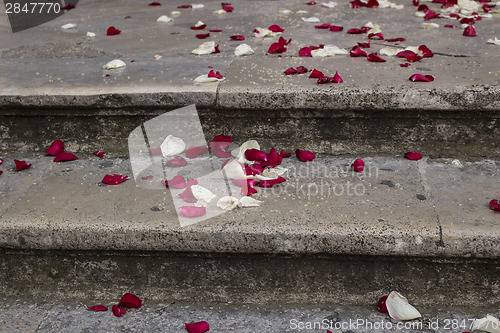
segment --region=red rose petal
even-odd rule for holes
[[[382,296],[379,300],[377,306],[378,311],[382,312],[383,313],[387,313],[388,311],[386,305],[386,301],[388,297],[388,295],[384,295],[386,296]]]
[[[289,153],[287,153],[283,151],[282,152],[281,150],[280,155],[282,158],[286,158],[291,157],[291,154]]]
[[[108,308],[102,305],[97,305],[89,307],[87,305],[87,310],[92,311],[98,312],[101,311],[108,311]]]
[[[421,11],[425,12],[430,9],[429,8],[427,5],[423,4],[421,5],[419,5],[417,9],[417,11]]]
[[[367,30],[365,29],[352,28],[347,31],[348,34],[362,34],[367,32]]]
[[[121,298],[117,306],[121,306],[131,308],[138,308],[143,305],[143,301],[135,295],[131,293],[125,293]]]
[[[245,164],[244,167],[244,171],[246,175],[257,175],[262,173],[263,172],[263,168],[261,165],[257,164],[249,165]]]
[[[126,311],[125,310],[118,307],[118,305],[113,305],[112,307],[112,311],[115,316],[117,317],[121,317],[122,315],[126,313]]]
[[[330,27],[330,31],[335,32],[339,32],[343,30],[343,27],[341,26],[334,26],[336,25]]]
[[[95,151],[93,154],[97,156],[102,159],[105,153],[102,151]]]
[[[232,12],[234,9],[234,7],[226,5],[225,5],[221,7],[223,8],[222,9],[226,11],[227,12]]]
[[[186,153],[186,157],[191,159],[196,157],[207,152],[208,152],[208,147],[201,147],[195,146],[191,146],[187,149]]]
[[[378,53],[371,53],[367,55],[367,60],[371,62],[385,62],[387,61],[376,54]]]
[[[410,66],[410,63],[400,63],[400,65],[399,63],[400,67],[406,67]]]
[[[255,188],[246,186],[247,187],[242,187],[241,192],[240,190],[241,195],[245,196],[249,196],[255,193],[257,193],[257,190]]]
[[[229,39],[236,40],[245,40],[245,37],[242,35],[234,35],[229,37],[231,38]]]
[[[210,327],[208,323],[204,321],[203,321],[192,324],[190,324],[186,323],[185,326],[188,333],[202,333],[206,332],[210,330]]]
[[[407,152],[405,155],[405,157],[411,160],[419,160],[423,157],[422,156],[420,153],[416,152],[412,151],[414,152]]]
[[[320,78],[324,77],[324,74],[321,72],[315,69],[314,68],[312,72],[309,77],[310,78]]]
[[[3,159],[0,158],[0,165],[4,164],[3,163]]]
[[[180,207],[179,210],[181,214],[187,217],[195,217],[202,216],[206,215],[206,207],[186,206],[182,206],[184,207]]]
[[[125,181],[129,179],[130,177],[116,174],[114,175],[110,175],[106,174],[101,182],[105,184],[112,185],[116,185],[120,184]]]
[[[393,38],[389,39],[385,39],[386,42],[402,42],[406,40],[405,38]]]
[[[297,70],[292,67],[284,71],[285,74],[288,75],[297,74],[298,72]]]
[[[449,25],[444,25],[445,28],[455,28],[458,26],[454,25],[451,25],[447,24]]]
[[[295,153],[297,158],[304,162],[306,162],[314,160],[315,156],[315,154],[309,151],[297,149]]]
[[[370,33],[369,35],[368,33],[368,38],[371,39],[384,40],[384,37],[382,33]]]
[[[304,4],[309,5],[315,5],[318,3],[315,1],[311,1],[307,3]]]
[[[117,35],[121,33],[121,30],[114,28],[116,27],[110,26],[107,30],[107,35],[110,36]]]
[[[331,25],[327,23],[323,23],[325,24],[317,25],[314,27],[317,29],[330,29]]]
[[[312,57],[311,53],[312,49],[309,47],[304,47],[299,50],[299,57]]]
[[[210,33],[205,33],[207,34],[196,34],[195,37],[199,39],[204,39],[210,37]]]
[[[434,53],[425,45],[420,45],[418,49],[423,53],[423,57],[433,57]]]
[[[333,78],[332,77],[324,76],[322,77],[317,79],[317,84],[324,84],[331,83],[333,82]]]
[[[419,74],[413,74],[409,79],[410,81],[417,82],[430,82],[434,81],[434,77],[431,75],[424,75],[426,76]]]
[[[343,81],[343,80],[340,76],[337,71],[336,72],[332,80],[335,83],[342,83]]]
[[[149,6],[161,6],[161,3],[157,2],[153,2],[149,4],[147,5]]]
[[[308,72],[308,69],[306,67],[302,66],[298,66],[297,68],[296,66],[296,71],[300,74],[304,74]]]
[[[68,161],[77,160],[78,158],[78,157],[71,153],[65,152],[58,154],[53,161],[56,162],[64,162]]]
[[[215,51],[211,53],[217,54],[220,53],[219,46],[219,45],[218,43],[215,47]]]
[[[132,18],[132,16],[125,16],[124,19],[128,19]]]
[[[278,41],[279,44],[283,46],[285,46],[289,44],[291,44],[289,43],[293,40],[291,39],[290,39],[287,41],[282,37],[280,37]]]
[[[3,174],[3,171],[0,170],[0,175]]]
[[[244,154],[246,159],[250,161],[268,161],[268,154],[260,150],[256,149],[247,149]]]
[[[353,57],[367,56],[367,53],[359,47],[359,45],[358,45],[354,47],[353,47],[350,52],[350,56]]]
[[[25,169],[29,169],[32,165],[33,164],[28,164],[24,161],[16,160],[16,159],[14,160],[16,167],[16,172],[18,172]]]
[[[477,36],[476,32],[473,26],[471,24],[464,29],[463,36],[472,37],[473,37]]]
[[[278,43],[272,43],[268,51],[268,53],[272,54],[277,53],[282,53],[286,51],[288,49],[282,45]]]
[[[186,160],[181,156],[175,156],[175,157],[171,159],[166,162],[166,166],[171,167],[183,167],[187,165],[188,164]]]
[[[211,32],[222,32],[222,29],[210,29],[212,30],[208,30]]]
[[[184,177],[180,175],[178,175],[169,180],[162,180],[161,183],[167,187],[167,188],[172,187],[179,189],[182,189],[186,187],[186,181]]]
[[[490,201],[489,205],[491,210],[500,211],[500,201],[495,199],[494,199]]]
[[[278,25],[271,25],[268,29],[273,32],[283,32],[286,30],[282,28]]]
[[[258,185],[259,187],[268,188],[286,181],[286,179],[282,177],[278,177],[277,179],[265,180],[260,181]]]
[[[223,78],[222,74],[219,71],[215,72],[212,70],[211,70],[208,75],[208,77],[214,77],[218,79],[222,79]]]
[[[359,42],[357,43],[359,47],[364,48],[370,48],[370,45],[371,41],[367,41],[369,42]]]
[[[268,155],[269,166],[272,168],[273,168],[281,164],[282,160],[282,158],[281,157],[273,147],[270,151]]]
[[[257,185],[257,181],[253,179],[240,179],[236,180],[232,180],[232,182],[235,186],[242,187],[249,187],[253,188]]]
[[[232,138],[221,134],[217,136],[211,141],[210,146],[211,151],[218,157],[223,158],[229,158],[231,155],[231,151],[226,149],[232,142]]]
[[[360,159],[356,159],[351,165],[351,167],[354,171],[358,172],[362,172],[364,168],[364,161]]]
[[[201,30],[205,28],[206,28],[206,24],[203,24],[199,26],[191,26],[190,28],[193,30]]]
[[[181,5],[176,8],[179,8],[184,9],[188,8],[192,8],[192,5]]]
[[[440,14],[436,12],[431,10],[429,10],[425,11],[425,13],[424,20],[428,20],[436,18],[439,18],[440,16]]]
[[[64,150],[64,142],[60,140],[55,140],[57,141],[54,141],[46,152],[47,154],[51,155],[56,156],[63,152]]]
[[[396,57],[400,57],[400,58],[404,57],[405,58],[411,56],[413,56],[418,55],[414,52],[409,50],[405,50],[405,51],[398,52],[396,55]]]
[[[423,58],[420,55],[416,54],[408,56],[407,55],[406,60],[409,62],[413,62],[421,60]]]

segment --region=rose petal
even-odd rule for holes
[[[489,205],[491,210],[500,211],[500,201],[495,199],[494,199],[490,201]]]
[[[297,149],[295,153],[297,158],[304,162],[306,162],[314,160],[315,156],[315,154],[309,151]]]
[[[286,47],[278,43],[272,43],[268,51],[268,53],[272,54],[277,53],[282,53],[286,51],[287,49]]]
[[[362,172],[364,168],[364,161],[360,159],[356,159],[351,165],[351,167],[354,171],[358,172]]]
[[[208,75],[208,77],[213,77],[218,79],[222,79],[223,77],[221,73],[219,71],[215,72],[212,70],[211,70]]]
[[[198,34],[194,36],[199,39],[204,39],[210,37],[210,33],[205,33],[207,34]]]
[[[187,187],[182,193],[178,194],[178,196],[187,202],[193,203],[197,202],[197,200],[194,196],[190,187]]]
[[[201,147],[195,146],[191,146],[187,149],[186,153],[186,157],[191,159],[196,157],[207,152],[208,152],[208,147]]]
[[[387,313],[388,311],[386,305],[386,301],[388,297],[388,295],[384,295],[386,296],[382,296],[379,300],[377,306],[378,311],[383,313]]]
[[[46,152],[47,154],[51,155],[56,156],[63,152],[64,150],[64,142],[60,140],[55,140]]]
[[[182,189],[186,187],[186,181],[184,177],[180,175],[178,175],[169,180],[162,180],[161,183],[167,187],[167,188],[172,187],[179,189]]]
[[[371,53],[367,55],[367,60],[371,62],[386,62],[386,60],[382,58],[375,53]]]
[[[310,78],[320,78],[324,77],[324,74],[321,72],[315,69],[314,68],[312,72],[309,77]]]
[[[271,187],[275,185],[286,181],[286,179],[282,177],[279,177],[275,179],[265,180],[260,181],[258,185],[260,187],[267,188]]]
[[[192,192],[194,197],[199,201],[201,201],[207,204],[216,197],[216,195],[208,189],[199,185],[192,185],[190,188]]]
[[[304,74],[308,72],[308,69],[306,67],[302,66],[298,66],[297,68],[296,66],[296,71],[300,74]]]
[[[102,159],[105,153],[102,151],[95,151],[93,154],[97,156]]]
[[[117,29],[113,26],[110,26],[107,30],[107,35],[110,36],[117,35],[121,33],[121,30]]]
[[[423,57],[433,57],[434,53],[425,45],[421,45],[417,48],[423,53]]]
[[[231,38],[229,39],[236,40],[245,40],[245,37],[242,35],[234,35],[229,37]]]
[[[463,36],[472,37],[473,37],[477,36],[476,32],[473,26],[471,24],[464,29]]]
[[[263,168],[261,165],[257,164],[249,165],[245,164],[244,167],[244,171],[246,175],[255,175],[260,174],[263,172]]]
[[[71,153],[65,152],[58,154],[53,161],[56,162],[64,162],[68,161],[77,160],[78,158],[78,157]]]
[[[343,81],[343,80],[340,76],[337,71],[336,72],[333,78],[332,79],[333,82],[336,83],[342,83]]]
[[[122,67],[126,67],[126,63],[119,59],[115,59],[111,61],[110,61],[104,65],[103,64],[103,68],[108,70],[122,68]],[[106,76],[109,76],[109,74],[106,74]]]
[[[176,156],[172,159],[171,159],[166,162],[166,166],[171,167],[183,167],[187,165],[188,164],[186,160],[181,156]]]
[[[132,308],[138,308],[143,305],[143,301],[135,295],[131,293],[125,293],[121,298],[118,304],[118,306],[120,306]]]
[[[176,8],[179,8],[184,9],[188,8],[192,8],[193,7],[189,4],[187,5],[181,5]]]
[[[434,77],[432,75],[428,75],[414,74],[409,79],[410,81],[417,82],[430,82],[434,81]]]
[[[323,23],[325,24],[317,25],[314,27],[317,29],[330,29],[331,25],[327,23]]]
[[[105,184],[112,185],[116,185],[120,184],[125,181],[129,179],[131,177],[119,175],[118,174],[110,175],[106,174],[101,182]]]
[[[250,161],[268,161],[268,154],[260,150],[256,149],[249,149],[245,150],[245,158]]]
[[[284,71],[285,74],[288,75],[296,74],[298,73],[297,70],[291,67]]]
[[[358,45],[354,47],[353,47],[350,52],[350,56],[353,57],[367,56],[367,53],[359,47],[359,45]]]
[[[3,171],[0,170],[0,175],[3,174]]]
[[[271,25],[268,29],[273,32],[283,32],[286,30],[282,28],[278,25]]]
[[[86,308],[88,309],[86,310],[98,312],[101,311],[108,311],[108,308],[102,305],[97,305],[89,307],[87,306]]]
[[[149,176],[141,177],[142,180],[149,180],[153,178],[153,176],[151,175],[147,175]]]
[[[416,319],[422,317],[418,310],[411,305],[406,298],[397,292],[393,290],[388,296],[386,302],[386,306],[390,317],[396,320],[409,320]]]
[[[257,191],[254,187],[250,187],[246,186],[247,187],[242,187],[241,191],[240,192],[242,196],[249,196],[255,193],[257,193]]]
[[[385,39],[386,42],[402,42],[406,40],[405,38],[393,38],[389,39]]]
[[[64,6],[60,9],[65,10],[70,10],[76,8],[76,6],[72,4],[69,4]]]
[[[133,17],[128,15],[123,18],[125,19],[129,19]]]
[[[161,3],[157,2],[153,2],[149,4],[147,5],[149,6],[161,6]]]
[[[423,58],[420,55],[416,54],[413,55],[405,57],[407,58],[405,59],[409,62],[413,62],[421,60]]]
[[[384,40],[384,37],[382,33],[370,33],[369,35],[368,33],[368,38],[371,39]]]
[[[447,24],[449,25],[444,25],[445,28],[455,28],[458,26],[454,25],[451,25]]]
[[[400,65],[399,63],[400,67],[406,67],[410,66],[410,63],[400,63]]]
[[[218,200],[217,205],[220,208],[224,210],[230,211],[236,209],[238,206],[239,202],[238,198],[230,196],[224,196]]]
[[[211,141],[210,146],[211,151],[218,157],[223,158],[227,158],[231,156],[231,151],[226,149],[232,142],[232,138],[228,136],[222,134],[217,136]]]
[[[283,151],[282,152],[281,150],[280,155],[282,158],[286,158],[291,157],[291,154],[289,153],[287,153]]]
[[[308,47],[304,47],[299,50],[299,57],[312,57],[311,53],[312,49]]]
[[[180,207],[179,210],[181,214],[187,217],[195,217],[202,216],[206,215],[206,207],[186,206],[182,206],[184,207]]]
[[[257,207],[261,206],[262,203],[263,202],[247,196],[245,196],[239,200],[238,206],[242,208],[251,207]]]
[[[224,5],[225,6],[221,6],[223,7],[221,8],[227,12],[232,12],[234,9],[234,7],[228,5]]]
[[[304,4],[309,5],[315,5],[318,3],[315,1],[311,1],[307,3]]]
[[[33,164],[28,164],[24,161],[16,160],[16,159],[14,160],[16,167],[16,172],[18,172],[22,170],[30,168],[32,165]]]
[[[3,159],[0,158],[0,165],[4,164],[3,163]]]
[[[270,152],[268,155],[269,162],[269,166],[273,168],[281,164],[282,160],[282,158],[281,157],[274,148],[271,148]]]
[[[203,321],[192,324],[190,324],[186,323],[185,326],[188,333],[202,333],[206,332],[210,330],[210,327],[208,323],[204,321]]]
[[[212,30],[208,30],[211,32],[222,32],[222,29],[210,29]]]
[[[359,42],[357,43],[359,47],[364,48],[370,48],[370,45],[371,41],[366,42],[368,43],[363,42]]]
[[[330,31],[335,32],[339,32],[343,30],[343,27],[341,26],[336,26],[334,25],[329,27]]]
[[[416,152],[412,151],[414,152],[407,152],[405,155],[405,157],[411,160],[419,160],[423,157],[422,156],[420,153]]]
[[[112,306],[112,310],[113,314],[117,317],[121,317],[122,315],[126,313],[126,311],[125,310],[118,307],[119,306],[115,304],[115,305]]]
[[[424,21],[425,20],[429,20],[435,18],[439,18],[441,16],[440,14],[435,12],[436,11],[429,10],[425,11]]]

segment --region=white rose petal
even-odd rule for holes
[[[397,292],[393,290],[388,296],[386,302],[386,306],[390,317],[396,320],[404,321],[405,320],[410,320],[422,317],[418,310],[411,305],[406,298]]]
[[[411,51],[418,54],[420,51],[418,47],[419,46],[409,46],[407,47],[403,50],[410,51]]]
[[[272,37],[277,35],[279,33],[275,33],[268,29],[259,27],[254,30],[258,31],[254,33],[254,37],[259,38]],[[281,34],[280,32],[279,34]]]
[[[160,147],[163,157],[167,157],[179,155],[180,154],[185,150],[186,146],[185,142],[180,138],[172,136],[173,135],[168,135],[161,145],[160,146]]]
[[[480,6],[476,1],[470,0],[458,0],[457,3],[461,10],[467,10],[473,12],[473,11],[477,11],[480,7]]]
[[[165,15],[160,16],[157,20],[157,22],[161,23],[165,23],[172,22],[173,20],[173,19]]]
[[[169,13],[173,16],[177,16],[182,14],[181,13],[180,11],[171,11],[171,13]]]
[[[335,2],[330,1],[328,2],[324,2],[320,4],[322,6],[328,8],[333,8],[337,6],[338,4]]]
[[[227,196],[220,198],[217,203],[217,206],[224,210],[231,211],[229,210],[233,210],[239,206],[239,201],[237,198],[230,196]]]
[[[206,42],[202,44],[191,52],[192,54],[201,55],[207,55],[212,53],[215,52],[215,42],[211,41],[212,42]]]
[[[320,21],[320,19],[316,17],[310,17],[308,18],[302,17],[302,19],[304,22],[313,23],[319,23]]]
[[[421,23],[421,27],[424,29],[434,29],[439,28],[439,25],[435,23]]]
[[[493,16],[492,14],[488,13],[482,13],[481,16],[483,19],[488,18],[492,18]],[[498,13],[498,10],[497,11]]]
[[[472,332],[478,331],[482,331],[492,333],[500,333],[500,322],[497,318],[490,315],[487,315],[486,317],[479,319],[474,320],[472,324],[471,331]]]
[[[415,11],[415,16],[420,17],[425,17],[426,14],[425,13],[421,11],[417,11],[416,13]]]
[[[243,196],[239,201],[239,207],[245,208],[246,207],[256,207],[261,206],[262,202],[262,201],[257,200],[249,196]]]
[[[222,9],[214,11],[213,12],[213,13],[218,15],[222,15],[228,13],[224,10]]]
[[[76,28],[77,25],[73,23],[70,23],[66,24],[60,27],[65,30],[69,29],[73,29]]]
[[[239,162],[236,160],[232,160],[226,164],[222,170],[222,171],[226,178],[231,179],[249,179],[253,177],[251,176],[247,176]]]
[[[293,13],[291,12],[293,11],[286,9],[282,9],[284,10],[280,10],[279,13],[279,14],[286,15]]]
[[[157,54],[154,56],[155,60],[161,60],[162,58],[162,56]]]
[[[97,35],[95,33],[91,32],[87,32],[86,36],[90,38],[93,38]]]
[[[238,147],[231,151],[231,155],[236,158],[238,158],[242,155],[244,155],[244,151],[247,149],[256,149],[260,150],[260,146],[258,142],[255,140],[249,140],[245,142],[239,147]]]
[[[500,46],[500,38],[499,40],[496,36],[494,39],[489,39],[487,42],[487,43],[496,45]]]
[[[275,166],[277,167],[266,169],[270,172],[272,172],[278,175],[278,176],[282,176],[290,169],[285,168],[281,166]],[[264,175],[264,172],[263,173]]]
[[[367,23],[363,26],[366,27],[370,28],[372,29],[376,27],[376,25],[374,25],[371,21]]]
[[[223,80],[224,79],[219,79],[215,77],[209,77],[208,74],[203,74],[205,75],[201,75],[195,78],[194,81],[196,83],[205,83],[218,82]]]
[[[400,49],[392,48],[383,48],[379,50],[379,55],[394,56],[401,51]]]
[[[217,196],[212,192],[206,188],[203,187],[199,185],[192,185],[191,188],[194,198],[196,198],[199,202],[200,200],[200,204],[206,206],[206,204],[211,203],[209,202]]]
[[[300,10],[295,13],[300,14],[306,14],[309,12],[304,10]]]
[[[204,5],[202,4],[193,4],[191,5],[192,9],[197,9],[204,8]]]
[[[125,62],[119,59],[116,59],[109,62],[105,65],[102,67],[105,69],[114,69],[121,68],[126,66]]]
[[[195,25],[195,27],[199,27],[203,25],[205,25],[202,21],[198,21]]]
[[[328,57],[338,55],[343,55],[348,54],[348,50],[342,49],[334,45],[327,45],[323,47],[325,48],[313,50],[311,52],[312,57]]]
[[[455,159],[450,163],[453,165],[458,168],[463,168],[463,164],[459,161],[461,160]]]
[[[241,45],[237,46],[234,52],[235,55],[237,56],[241,56],[250,55],[254,53],[254,51],[249,45],[245,44],[239,44]]]

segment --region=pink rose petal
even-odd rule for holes
[[[191,146],[187,149],[186,153],[186,157],[190,159],[194,158],[198,156],[207,152],[208,152],[208,147],[201,147],[195,146]]]
[[[186,323],[185,326],[188,333],[202,333],[206,332],[210,330],[210,327],[208,323],[204,321],[203,321],[192,324],[190,324]]]
[[[500,201],[495,199],[494,199],[490,201],[489,205],[491,210],[500,211]]]
[[[202,216],[206,215],[206,207],[185,206],[184,206],[182,207],[180,207],[179,210],[181,214],[187,217],[195,217]]]
[[[113,314],[117,317],[120,317],[127,312],[123,309],[119,307],[117,306],[119,305],[114,305],[112,306],[112,310]]]
[[[387,61],[376,54],[378,53],[373,53],[368,54],[367,59],[368,61],[373,62],[385,62]]]
[[[306,162],[314,160],[315,156],[315,154],[309,151],[297,149],[295,153],[297,158],[304,162]]]
[[[210,33],[205,33],[207,34],[196,34],[195,37],[199,39],[205,39],[209,37],[210,37]]]
[[[364,161],[360,159],[356,159],[351,165],[351,167],[354,171],[358,172],[362,172],[364,168]]]
[[[169,180],[162,180],[161,183],[167,187],[167,188],[172,187],[179,189],[182,189],[186,187],[186,181],[184,177],[180,175],[178,175]]]
[[[286,30],[282,28],[278,25],[271,25],[268,29],[273,32],[283,32]]]
[[[96,151],[93,153],[96,157],[97,156],[102,159],[105,153],[102,151]]]
[[[107,35],[110,36],[117,35],[121,33],[121,30],[117,29],[113,26],[110,26],[107,30]]]
[[[330,27],[330,31],[333,32],[339,32],[343,30],[343,27],[341,26],[336,26],[334,25]]]
[[[259,187],[268,188],[286,181],[286,179],[282,177],[278,177],[277,179],[265,180],[260,181],[258,185]]]
[[[417,82],[430,82],[434,81],[434,77],[432,75],[428,75],[414,74],[409,79],[410,81]]]
[[[274,148],[275,147],[272,147],[268,155],[269,162],[269,166],[272,168],[273,168],[281,164],[282,160],[281,156],[280,156]]]
[[[56,156],[64,151],[64,142],[60,140],[55,140],[57,141],[54,141],[46,152],[47,154],[51,155]]]
[[[231,38],[229,39],[236,40],[245,40],[245,37],[242,35],[233,35],[229,37]]]
[[[110,175],[106,174],[101,182],[105,184],[112,185],[116,185],[120,184],[125,181],[129,179],[130,177],[116,174],[114,175]]]
[[[463,36],[472,37],[473,37],[477,36],[476,32],[473,26],[471,24],[464,29]]]
[[[218,157],[223,158],[229,158],[231,155],[231,150],[226,150],[226,149],[232,142],[232,138],[228,136],[222,134],[217,136],[211,141],[210,146],[211,151]]]
[[[29,169],[32,165],[33,164],[28,164],[24,161],[16,160],[16,159],[14,160],[16,167],[16,172],[18,172],[25,169]]]
[[[245,196],[249,196],[255,193],[257,193],[257,190],[255,188],[247,186],[243,187],[242,186],[241,192],[240,190],[241,195]]]
[[[367,53],[359,47],[359,45],[357,45],[357,46],[353,47],[350,52],[350,56],[353,57],[358,57],[362,56],[367,57]]]
[[[197,200],[194,196],[192,192],[191,187],[188,187],[181,193],[177,195],[185,201],[190,203],[194,203],[198,201]]]
[[[405,155],[405,157],[411,160],[419,160],[423,157],[422,156],[420,153],[416,152],[412,151],[414,152],[407,152]]]
[[[189,187],[191,187],[193,185],[198,185],[198,181],[195,179],[191,179],[187,178],[186,182],[186,186]]]
[[[149,180],[153,178],[153,176],[152,175],[148,175],[148,176],[141,177],[142,180]]]
[[[58,154],[53,161],[56,162],[64,162],[68,161],[77,160],[78,158],[78,157],[71,153],[65,152]]]
[[[183,167],[187,165],[188,164],[186,160],[181,156],[175,156],[175,157],[171,159],[166,162],[166,166],[171,167]]]
[[[3,163],[3,159],[0,158],[0,165],[4,164]]]
[[[101,311],[108,311],[108,308],[102,305],[94,305],[96,306],[86,307],[88,309],[86,310],[98,312]]]
[[[143,301],[138,297],[135,295],[131,293],[125,293],[121,298],[117,306],[121,306],[131,308],[138,308],[143,305]]]

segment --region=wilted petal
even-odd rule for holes
[[[163,157],[169,157],[178,155],[182,153],[186,149],[186,145],[182,139],[171,135],[168,135],[161,145],[160,146],[160,147]]]
[[[231,156],[231,151],[226,149],[232,142],[232,138],[221,134],[217,136],[211,141],[210,146],[211,151],[218,157],[223,158],[227,158]]]
[[[343,30],[343,27],[341,26],[336,26],[334,25],[329,27],[330,31],[335,32],[339,32]]]
[[[169,180],[164,180],[160,182],[168,188],[173,187],[178,189],[182,189],[186,187],[186,181],[184,177],[180,175],[178,175]]]
[[[268,180],[264,180],[260,181],[258,185],[259,187],[268,188],[286,181],[286,179],[282,177],[277,177],[279,178]]]
[[[388,296],[386,302],[386,306],[390,317],[396,320],[410,320],[414,319],[421,318],[421,315],[418,310],[408,303],[407,299],[396,291],[392,291]]]
[[[186,153],[186,157],[191,159],[196,157],[207,152],[208,152],[208,147],[201,147],[195,146],[191,146],[187,149]]]
[[[122,309],[115,304],[115,305],[112,306],[112,310],[113,314],[117,317],[121,317],[122,315],[126,313],[127,312],[123,309]]]
[[[30,168],[32,165],[33,164],[28,164],[24,161],[16,160],[16,159],[14,160],[16,167],[16,172],[18,172],[22,170]]]
[[[416,152],[412,151],[414,152],[407,152],[405,155],[405,157],[411,160],[419,160],[423,157],[422,156],[420,153]]]
[[[315,156],[315,154],[309,151],[297,149],[295,153],[297,158],[304,162],[306,162],[314,160]]]
[[[371,41],[367,41],[369,42],[359,42],[357,43],[359,47],[364,48],[370,48],[370,45]]]
[[[473,37],[477,36],[474,28],[471,24],[464,29],[463,36],[472,37]]]
[[[185,326],[188,333],[202,333],[206,332],[210,330],[210,327],[208,323],[204,321],[203,321],[192,324],[190,324],[186,323]]]
[[[46,152],[47,154],[51,155],[56,156],[63,152],[64,150],[64,142],[61,140],[58,140],[54,141]]]
[[[239,201],[238,206],[243,208],[248,207],[256,207],[261,206],[262,202],[262,201],[257,200],[248,196],[243,196]]]
[[[353,57],[367,56],[367,53],[358,46],[356,46],[352,48],[350,52],[350,56]]]
[[[135,295],[131,293],[127,293],[123,295],[118,304],[118,306],[120,306],[132,308],[138,308],[143,305],[143,301]]]
[[[110,26],[107,30],[107,35],[110,36],[117,35],[121,33],[121,30],[117,29],[113,26]]]
[[[68,161],[77,160],[78,158],[78,157],[71,153],[65,152],[58,154],[53,161],[56,162],[64,162]]]
[[[171,159],[166,162],[166,166],[171,167],[183,167],[187,165],[188,164],[186,160],[181,156],[176,156],[172,159]]]
[[[489,205],[491,210],[500,211],[500,201],[495,199],[494,199],[490,201]]]
[[[354,171],[358,172],[362,172],[364,168],[364,161],[360,159],[356,159],[351,165],[351,167]]]
[[[384,295],[386,296],[382,296],[379,300],[377,306],[378,311],[383,313],[387,313],[388,311],[386,305],[386,301],[388,297],[388,295]]]
[[[236,197],[229,196],[225,196],[225,197],[220,198],[217,203],[217,206],[222,209],[228,211],[233,210],[238,207],[239,201]]]
[[[120,184],[125,181],[129,179],[131,177],[119,175],[118,174],[110,175],[106,174],[101,182],[105,184],[112,185],[116,185]]]
[[[432,75],[428,75],[414,74],[409,79],[410,81],[417,82],[430,82],[434,81],[434,77]]]
[[[367,60],[371,62],[385,62],[387,61],[376,54],[378,53],[371,53],[367,55]]]
[[[101,311],[108,311],[108,308],[102,305],[97,305],[89,307],[87,306],[86,308],[88,309],[86,310],[98,312]]]

